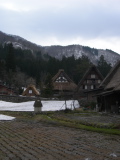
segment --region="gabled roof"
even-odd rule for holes
[[[60,69],[56,75],[52,78],[52,82],[53,84],[54,90],[72,90],[76,89],[77,85],[73,82],[65,72],[63,69]],[[57,79],[60,77],[64,77],[65,79],[65,81],[63,82],[58,81],[57,83]]]
[[[53,82],[60,76],[62,75],[66,78],[68,82],[73,82],[65,72],[63,69],[60,69],[58,72],[52,79]]]
[[[24,91],[22,95],[24,96],[29,93],[29,89],[30,90],[34,91],[32,92],[37,96],[41,94],[39,93],[34,85],[29,85],[25,91]]]
[[[99,76],[101,80],[103,80],[103,76],[102,75],[95,65],[92,65],[86,72],[83,77],[80,81],[78,85],[78,87],[82,84],[87,77],[91,72],[92,70],[96,70],[95,71]]]
[[[104,87],[105,90],[109,90],[112,89],[116,90],[120,90],[120,62],[119,60],[116,64],[110,71],[106,77],[102,82],[100,86],[100,87]]]

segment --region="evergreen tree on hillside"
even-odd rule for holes
[[[16,68],[15,61],[14,49],[12,44],[11,42],[8,46],[8,53],[6,57],[6,68],[9,73],[10,69],[12,72],[15,72]]]
[[[84,75],[86,71],[92,64],[88,58],[87,56],[82,56],[82,57],[76,60],[76,66],[74,72],[74,78],[76,83],[78,83]]]
[[[67,57],[63,57],[61,64],[62,62],[63,66],[64,67],[62,67],[72,79],[73,77],[74,72],[73,74],[74,70],[74,69],[76,65],[76,61],[74,55],[70,57],[66,58]]]
[[[60,66],[59,64],[61,63],[59,63],[60,61],[53,57],[50,57],[48,61],[47,62],[46,66],[48,67],[46,68],[48,73],[50,73],[52,75],[56,74],[56,73],[58,70]]]
[[[105,56],[101,55],[99,60],[98,63],[98,68],[101,73],[103,76],[104,77],[107,75],[111,68],[111,64],[108,64],[104,58],[104,57]]]
[[[48,74],[46,78],[45,83],[46,87],[43,92],[43,95],[47,97],[51,97],[53,93],[52,89],[53,90],[52,78],[51,74]]]
[[[4,81],[8,82],[8,84],[14,84],[17,86],[21,86],[21,82],[17,83],[17,82],[19,78],[13,79],[13,75],[15,78],[18,67],[19,71],[30,77],[34,78],[36,80],[36,84],[38,87],[40,86],[44,87],[45,82],[45,78],[48,73],[51,74],[52,77],[57,73],[59,69],[64,69],[65,71],[72,80],[77,84],[81,79],[85,73],[87,69],[91,66],[91,62],[87,56],[83,56],[80,58],[76,59],[74,56],[68,57],[63,56],[61,60],[56,59],[55,57],[51,57],[46,54],[41,54],[41,52],[40,51],[35,54],[30,50],[14,49],[12,43],[11,44],[7,45],[9,44],[0,45],[0,56],[1,62],[5,62],[0,64],[0,75]],[[105,77],[111,68],[111,65],[106,62],[104,58],[104,56],[101,56],[98,62],[98,66],[97,66],[103,76]],[[93,49],[91,51],[89,47],[84,47],[84,50],[87,50],[92,53],[98,55],[97,50]],[[49,89],[46,91],[50,91],[49,88],[52,88],[48,85],[47,89]]]
[[[0,80],[4,81],[6,76],[6,74],[5,63],[6,62],[0,59]]]

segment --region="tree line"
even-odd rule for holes
[[[6,84],[15,88],[19,88],[20,91],[21,87],[26,86],[30,83],[31,83],[35,84],[38,88],[42,88],[46,83],[46,81],[51,78],[47,78],[49,77],[53,78],[52,77],[57,73],[59,69],[64,69],[65,71],[72,80],[77,84],[78,84],[81,79],[86,71],[92,64],[88,58],[89,57],[83,56],[77,59],[76,60],[74,56],[68,57],[63,56],[61,60],[59,60],[46,54],[42,54],[42,51],[35,51],[34,53],[30,50],[15,49],[12,44],[11,42],[10,44],[0,45],[0,80],[6,83]],[[109,64],[105,61],[104,56],[101,56],[98,62],[97,66],[102,75],[105,77],[111,68],[111,64]]]

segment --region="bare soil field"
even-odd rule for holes
[[[118,135],[113,135],[93,132],[80,129],[54,125],[53,124],[37,121],[32,120],[28,120],[16,119],[17,120],[9,121],[0,121],[0,160],[120,160],[120,136]]]

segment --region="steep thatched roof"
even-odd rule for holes
[[[84,81],[91,72],[93,70],[97,73],[100,79],[103,80],[103,76],[102,75],[95,65],[92,65],[86,72],[83,77],[80,81],[78,85],[78,89],[79,87]]]
[[[34,85],[29,85],[25,91],[24,91],[22,95],[24,96],[28,95],[30,89],[31,90],[32,90],[34,95],[39,96],[40,94]]]
[[[118,91],[116,90],[120,90],[120,61],[116,63],[116,64],[110,71],[106,77],[101,84],[100,87],[104,87],[105,90],[109,90],[112,89]]]
[[[58,72],[52,79],[53,86],[54,90],[62,90],[60,91],[65,90],[66,90],[70,91],[75,90],[77,86],[69,77],[64,71],[63,69],[60,69]]]

